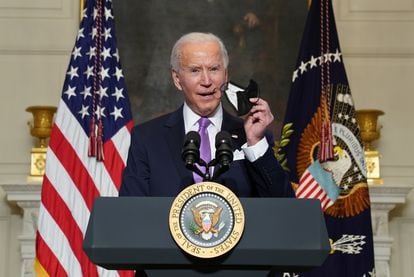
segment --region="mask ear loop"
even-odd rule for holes
[[[257,87],[257,96],[256,97],[257,99],[255,103],[256,105],[258,103],[260,96],[260,89],[258,85]]]
[[[249,86],[253,85],[256,89],[256,93],[257,93],[255,97],[256,98],[257,98],[256,102],[252,103],[255,104],[257,104],[258,100],[259,102],[260,94],[260,89],[258,85],[255,81],[251,79],[250,82]]]
[[[230,82],[226,81],[228,82],[224,82],[220,87],[220,91],[223,93],[225,93],[226,89],[227,91],[228,83]]]

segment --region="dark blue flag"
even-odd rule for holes
[[[331,0],[313,0],[310,8],[301,44],[300,52],[292,78],[292,84],[279,147],[276,154],[280,162],[289,173],[292,184],[296,191],[297,197],[306,198],[317,198],[321,200],[332,249],[331,253],[321,267],[305,273],[285,273],[284,276],[375,276],[373,245],[369,195],[363,149],[361,142],[359,129],[355,115],[355,107],[347,79],[337,33]]]

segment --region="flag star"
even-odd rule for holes
[[[349,115],[347,114],[346,113],[344,117],[346,121],[347,120],[349,119]]]
[[[321,66],[324,62],[324,56],[320,55],[322,56],[320,56],[316,59],[319,60],[319,65]]]
[[[353,170],[354,172],[358,172],[358,170],[359,170],[357,166],[354,166]]]
[[[112,38],[112,36],[110,32],[111,32],[111,28],[107,29],[106,27],[104,32],[105,33],[101,35],[105,37],[105,42],[108,38]]]
[[[91,57],[89,58],[96,56],[96,47],[90,47],[90,48],[89,52],[85,53]]]
[[[62,93],[66,94],[68,96],[68,100],[70,100],[71,97],[74,96],[76,97],[76,92],[75,94],[76,87],[72,87],[69,85],[67,90]]]
[[[338,116],[338,118],[342,118],[343,114],[342,116],[342,113],[339,113]]]
[[[110,95],[116,97],[117,102],[120,98],[126,98],[123,95],[123,90],[125,89],[121,88],[123,89],[117,89],[119,88],[115,87],[115,92],[112,94]]]
[[[85,116],[89,116],[89,111],[88,113],[89,106],[84,106],[82,103],[82,109],[77,113],[81,114],[82,120]]]
[[[119,61],[119,53],[117,48],[114,54],[113,52],[113,56],[116,57],[118,63]]]
[[[84,86],[84,90],[81,92],[80,93],[82,96],[83,94],[84,100],[89,96],[92,96],[91,91],[91,87]]]
[[[303,63],[303,61],[301,61],[301,64],[299,68],[300,69],[300,73],[303,74],[303,72],[305,72],[308,70],[306,69],[307,63]]]
[[[293,83],[298,77],[298,70],[296,70],[293,72],[292,81]]]
[[[89,66],[88,64],[87,69],[84,73],[84,74],[88,76],[86,77],[87,79],[91,77],[89,76],[94,76],[93,70],[94,68],[94,66]]]
[[[101,78],[103,81],[107,76],[109,79],[109,73],[108,75],[109,68],[110,67],[106,68],[103,67],[100,72]]]
[[[337,48],[335,54],[333,54],[334,59],[333,62],[337,62],[335,61],[341,62],[341,58],[340,56],[342,55]]]
[[[82,57],[81,52],[82,47],[77,48],[75,45],[73,52],[72,53],[74,59],[75,61],[77,57]]]
[[[85,37],[83,33],[84,28],[80,28],[82,29],[79,29],[77,37],[77,40],[81,39],[79,38],[84,38]]]
[[[98,12],[97,8],[94,8],[93,13],[93,19],[95,20],[98,14]]]
[[[352,177],[350,175],[347,180],[349,184],[351,181],[352,183]]]
[[[309,60],[310,68],[317,67],[317,61],[318,59],[313,57],[313,56],[312,54],[311,58],[310,62]]]
[[[324,61],[327,62],[331,62],[331,54],[330,53],[326,53],[325,55],[324,53]]]
[[[102,117],[106,117],[105,114],[105,107],[97,106],[95,113],[95,114],[99,120]]]
[[[108,20],[110,18],[114,19],[114,18],[112,14],[110,9],[107,9],[105,6],[105,13],[104,11],[105,15],[105,19]]]
[[[356,119],[354,118],[353,117],[351,121],[353,121],[351,122],[355,124],[356,123]]]
[[[83,8],[82,17],[83,18],[87,18],[87,8],[85,8],[84,10]]]
[[[361,180],[362,179],[362,175],[360,174],[357,175],[358,180]]]
[[[112,75],[115,76],[116,76],[117,80],[118,82],[120,78],[124,77],[123,74],[122,69],[121,69],[117,67],[115,68],[116,72]]]
[[[79,75],[77,73],[78,67],[74,67],[72,65],[70,71],[67,72],[67,75],[70,75],[70,78],[72,81],[73,77],[79,77]]]
[[[349,189],[349,185],[347,184],[346,183],[343,187],[344,192],[345,191]]]
[[[90,34],[92,37],[93,40],[97,34],[97,29],[98,28],[94,27],[93,26],[92,31]]]
[[[111,57],[110,50],[110,48],[108,48],[104,47],[104,49],[102,53],[101,54],[104,58],[103,57],[103,61],[105,61],[107,57],[108,58]]]
[[[108,94],[106,92],[108,88],[109,87],[102,87],[102,85],[98,93],[100,95],[100,99],[102,99],[104,97],[108,97]]]
[[[110,113],[110,114],[114,116],[115,120],[116,121],[119,117],[122,118],[123,118],[122,112],[123,108],[118,109],[115,105],[114,107],[114,111]]]

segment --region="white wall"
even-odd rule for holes
[[[350,84],[357,108],[374,108],[383,110],[386,114],[379,119],[383,127],[381,137],[376,146],[382,154],[381,169],[385,184],[414,184],[414,151],[410,143],[414,141],[414,94],[411,82],[414,76],[414,0],[334,0],[334,4],[339,35]],[[0,0],[0,96],[0,124],[2,131],[0,137],[0,183],[19,183],[25,181],[29,168],[29,153],[34,141],[30,136],[27,122],[32,116],[24,110],[29,105],[57,105],[60,95],[67,65],[76,34],[79,20],[79,4],[77,0]],[[391,216],[391,233],[395,238],[391,270],[393,276],[414,276],[414,234],[414,192],[411,192],[407,206],[395,208]],[[4,192],[0,190],[0,277],[19,276],[19,246],[17,240],[22,224],[19,209],[7,203],[4,198]]]
[[[412,83],[414,76],[414,0],[335,0],[334,4],[339,35],[351,88],[358,109],[371,108],[383,110],[386,114],[380,118],[380,123],[383,127],[381,131],[381,138],[375,145],[382,155],[381,166],[381,172],[386,184],[414,184],[414,149],[410,146],[414,139],[414,94]],[[397,206],[390,214],[390,233],[395,239],[392,250],[391,267],[391,276],[406,277],[414,275],[414,191],[410,192],[406,206]]]
[[[66,69],[78,27],[79,17],[79,0],[0,0],[0,125],[2,130],[0,137],[0,183],[24,183],[29,169],[30,149],[35,141],[30,136],[27,122],[32,116],[24,110],[31,105],[57,105],[61,92]],[[0,189],[0,277],[20,276],[20,256],[18,238],[22,229],[21,211],[15,206],[9,205],[5,200],[5,193]]]

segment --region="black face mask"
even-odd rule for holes
[[[226,96],[227,99],[233,108],[236,112],[238,116],[242,116],[248,113],[254,104],[249,101],[250,98],[259,98],[259,89],[258,85],[254,80],[250,80],[249,85],[245,88],[242,87],[230,81],[222,86],[222,90]]]

